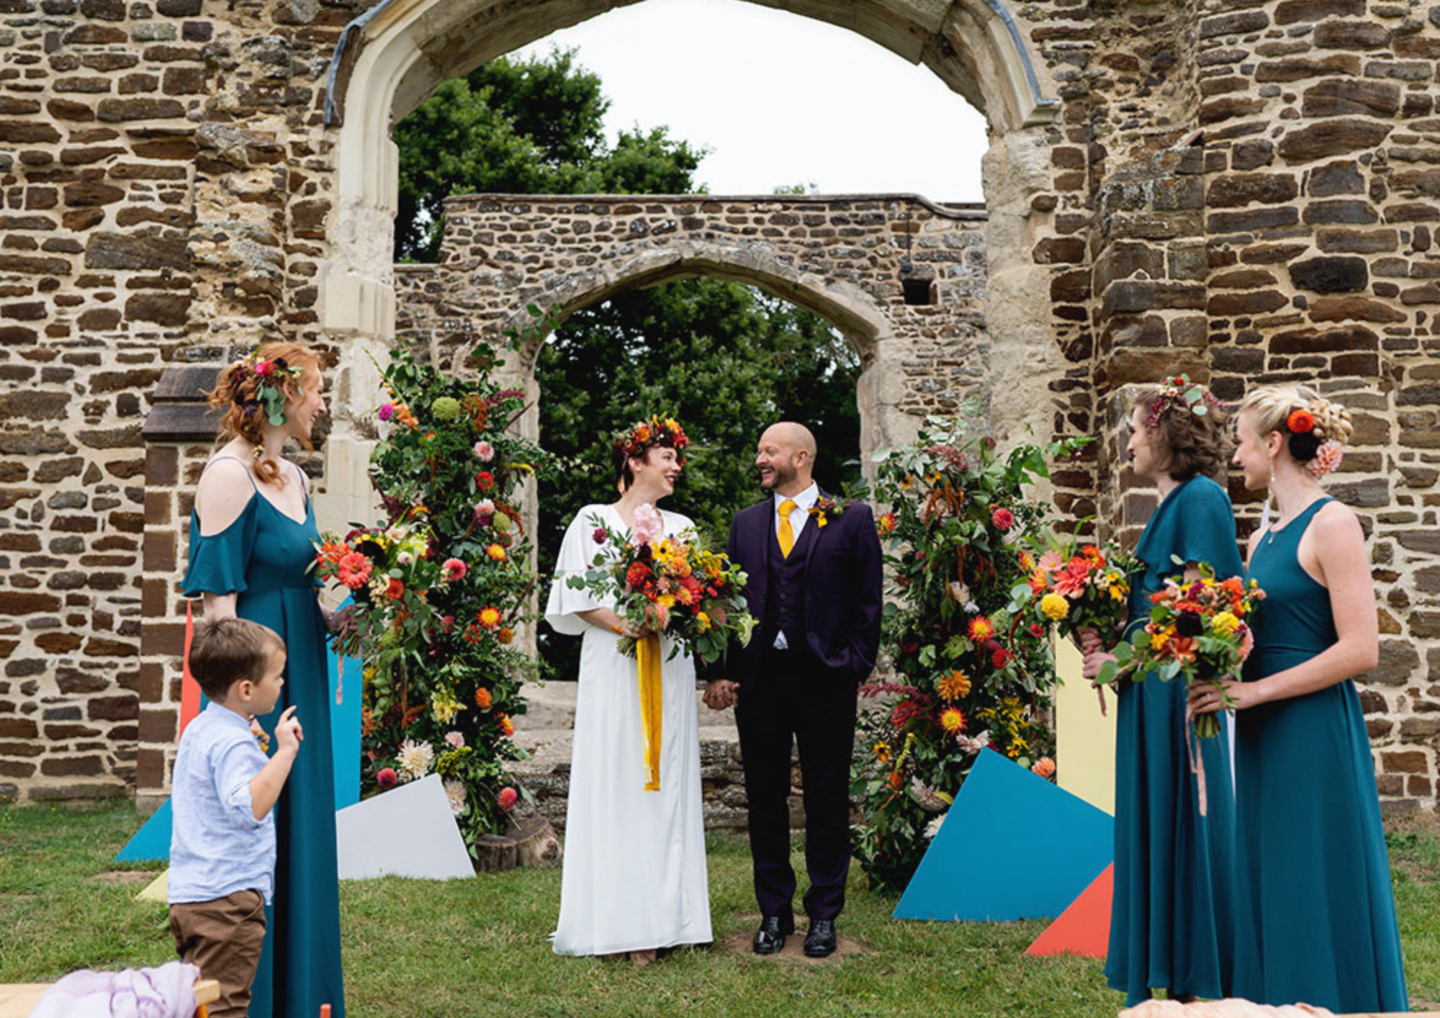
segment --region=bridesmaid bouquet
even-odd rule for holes
[[[1151,598],[1153,605],[1150,621],[1115,649],[1115,663],[1106,663],[1096,681],[1111,682],[1123,672],[1129,672],[1139,681],[1150,671],[1166,682],[1181,677],[1186,683],[1207,682],[1214,684],[1228,708],[1232,702],[1220,680],[1236,678],[1254,646],[1253,635],[1247,621],[1265,595],[1253,579],[1247,584],[1240,576],[1217,580],[1209,564],[1200,563],[1201,578],[1188,582],[1181,577],[1172,577]],[[1192,720],[1196,736],[1210,738],[1220,734],[1219,714],[1203,714]]]
[[[633,632],[669,635],[674,642],[671,658],[683,649],[709,664],[721,659],[733,634],[742,646],[747,645],[756,620],[748,613],[745,597],[740,593],[748,578],[722,554],[705,550],[694,530],[671,537],[663,537],[663,522],[657,509],[647,504],[636,509],[634,532],[616,532],[595,516],[593,538],[600,547],[586,576],[571,576],[567,582],[573,589],[586,589],[599,597],[615,597],[617,613],[629,623]],[[637,636],[626,633],[619,638],[618,650],[627,657],[637,658]]]
[[[1015,595],[1022,604],[1029,601],[1028,610],[1039,626],[1056,628],[1062,635],[1079,642],[1080,630],[1094,628],[1107,648],[1119,642],[1128,617],[1132,576],[1143,566],[1133,555],[1113,543],[1080,545],[1074,541],[1047,551],[1037,561],[1028,552],[1022,553],[1021,564],[1027,571],[1026,585],[1015,587]]]
[[[327,531],[316,545],[316,558],[311,567],[316,577],[323,580],[334,579],[349,590],[357,607],[352,615],[386,617],[402,612],[424,616],[433,613],[427,601],[427,592],[464,576],[466,568],[463,562],[452,560],[441,563],[430,555],[431,531],[422,522],[396,523],[386,528],[357,529],[342,537]],[[341,656],[359,657],[364,626],[345,627],[331,638]]]

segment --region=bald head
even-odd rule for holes
[[[818,451],[813,433],[804,425],[794,422],[779,422],[766,429],[758,442],[756,463],[762,487],[786,495],[797,494],[810,485],[814,461]]]

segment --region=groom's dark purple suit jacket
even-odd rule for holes
[[[791,553],[807,555],[804,594],[805,652],[812,661],[859,684],[875,667],[880,638],[883,603],[882,554],[870,506],[838,499],[844,511],[827,515],[827,525],[819,528],[813,515],[806,522]],[[746,596],[750,613],[759,621],[747,648],[732,643],[726,660],[706,670],[711,678],[728,678],[746,685],[759,678],[762,654],[773,642],[775,634],[765,630],[769,546],[776,543],[774,498],[767,498],[735,514],[727,544],[727,556],[747,572]]]

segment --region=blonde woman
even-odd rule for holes
[[[1337,467],[1352,430],[1348,411],[1303,386],[1268,386],[1253,390],[1240,406],[1234,462],[1242,468],[1246,489],[1270,492],[1279,515],[1250,539],[1248,573],[1267,593],[1253,623],[1255,648],[1246,665],[1245,681],[1228,684],[1236,715],[1237,829],[1237,915],[1235,995],[1272,1006],[1303,1002],[1341,1012],[1392,1012],[1409,1010],[1387,854],[1366,726],[1352,676],[1375,666],[1379,654],[1376,601],[1362,528],[1352,512],[1323,492],[1319,479]],[[1196,712],[1220,710],[1219,697],[1212,689],[1197,687],[1189,697]]]

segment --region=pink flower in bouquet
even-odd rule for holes
[[[379,408],[377,415],[380,421],[387,422],[391,420],[395,413],[395,409],[392,403],[386,403]]]
[[[646,625],[658,632],[662,631],[667,627],[669,619],[669,611],[665,606],[658,603],[647,604],[644,613]]]
[[[341,582],[353,590],[363,586],[368,582],[373,566],[370,560],[360,552],[350,552],[342,557],[337,565],[337,575]]]
[[[474,446],[474,453],[481,461],[489,463],[493,458],[494,454],[494,448],[488,441],[480,440]]]
[[[643,504],[636,509],[634,515],[633,540],[637,545],[648,543],[663,535],[664,528],[663,519],[653,505]]]
[[[1066,596],[1073,597],[1082,593],[1088,583],[1090,571],[1088,563],[1082,558],[1076,557],[1060,568],[1055,574],[1054,585],[1055,592]]]
[[[380,770],[376,775],[376,780],[377,784],[382,790],[394,787],[398,782],[398,775],[394,768],[387,767]]]
[[[258,360],[254,366],[254,373],[261,378],[266,378],[275,375],[275,366],[272,360]]]
[[[469,569],[464,562],[457,558],[450,558],[445,561],[442,567],[444,571],[446,579],[451,582],[457,582],[463,579]]]
[[[1239,650],[1239,656],[1242,661],[1247,660],[1254,647],[1254,640],[1253,633],[1249,626],[1242,624],[1240,628],[1241,634],[1241,644]]]
[[[511,811],[517,803],[519,798],[518,793],[513,787],[506,786],[498,793],[497,803],[502,811],[507,812]]]
[[[1056,770],[1055,761],[1047,756],[1039,759],[1030,767],[1031,771],[1042,778],[1048,779],[1053,776]]]
[[[1039,560],[1038,567],[1041,571],[1048,572],[1053,572],[1065,561],[1058,551],[1052,550],[1044,553]]]
[[[1008,531],[1014,524],[1014,517],[1012,512],[1005,508],[996,508],[992,514],[992,524],[1000,531]]]
[[[463,748],[465,745],[465,739],[463,733],[456,731],[450,731],[445,735],[444,740],[448,745],[454,748]]]
[[[486,498],[476,503],[473,512],[473,522],[480,526],[488,526],[493,520],[496,511],[493,500]]]

